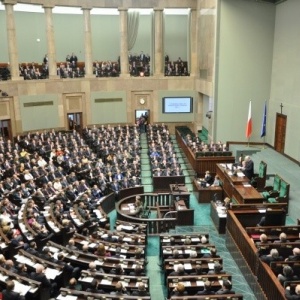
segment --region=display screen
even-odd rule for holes
[[[193,111],[193,98],[191,97],[164,97],[162,103],[162,112],[165,113],[192,113]]]

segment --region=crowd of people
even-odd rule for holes
[[[25,79],[23,80],[33,80],[44,79],[48,78],[49,72],[48,68],[48,64],[43,63],[42,67],[38,66],[39,65],[34,62],[30,63],[32,64],[24,63],[26,64],[20,64],[19,67],[19,75]]]
[[[165,70],[164,72],[165,76],[188,76],[190,75],[188,71],[188,66],[187,62],[182,61],[182,60],[179,56],[177,60],[178,61],[172,61],[170,60],[168,55],[166,55],[165,58]]]
[[[120,74],[120,59],[118,59],[118,62],[105,61],[99,62],[101,61],[95,61],[93,65],[93,74],[95,74],[97,78],[98,77],[118,77]]]
[[[261,260],[262,261],[270,266],[271,266],[272,262],[286,262],[281,269],[281,267],[273,269],[277,278],[282,286],[286,288],[286,299],[300,299],[300,284],[297,284],[293,292],[291,291],[290,287],[290,283],[294,281],[299,282],[300,278],[300,269],[298,263],[296,263],[300,261],[300,249],[297,247],[291,248],[291,252],[289,256],[285,257],[279,252],[277,245],[283,244],[291,242],[299,242],[299,239],[290,241],[287,236],[286,232],[280,232],[276,239],[269,239],[268,235],[264,233],[259,236],[259,240],[255,244],[257,248],[257,253]]]
[[[169,131],[166,125],[155,125],[153,126],[149,124],[147,127],[147,135],[149,150],[148,154],[149,154],[151,162],[151,168],[153,176],[182,176],[183,172],[177,156],[172,142]]]
[[[141,51],[140,55],[134,54],[129,53],[128,57],[129,65],[129,72],[131,76],[138,77],[150,76],[150,58],[149,54],[145,54],[143,53],[145,52]]]

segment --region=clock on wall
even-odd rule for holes
[[[141,105],[144,105],[145,103],[145,99],[141,98],[139,101]]]

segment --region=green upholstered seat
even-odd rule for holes
[[[251,181],[251,184],[260,192],[264,191],[264,189],[266,182],[267,164],[263,161],[261,161],[259,165],[259,167],[258,174],[255,174]]]
[[[278,193],[279,193],[280,188],[281,180],[280,176],[276,174],[274,178],[273,186],[271,187],[267,187],[269,188],[265,191],[261,193],[263,197],[267,199],[273,195],[271,194]]]
[[[277,197],[270,197],[268,198],[268,202],[272,203],[281,202],[288,202],[289,198],[289,189],[290,185],[285,181],[282,178],[281,181],[279,193]]]

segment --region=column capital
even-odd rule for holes
[[[82,6],[81,9],[82,10],[89,10],[89,11],[93,8],[91,6],[85,5],[86,6]]]
[[[118,7],[118,11],[124,11],[125,12],[126,11],[127,13],[128,9],[129,8],[122,7]]]
[[[163,8],[156,7],[152,9],[155,11],[153,12],[159,11],[163,11],[165,9]]]
[[[13,5],[17,4],[17,0],[4,0],[3,3],[5,5]]]
[[[56,6],[48,3],[46,5],[45,3],[42,7],[45,9],[52,9]]]

